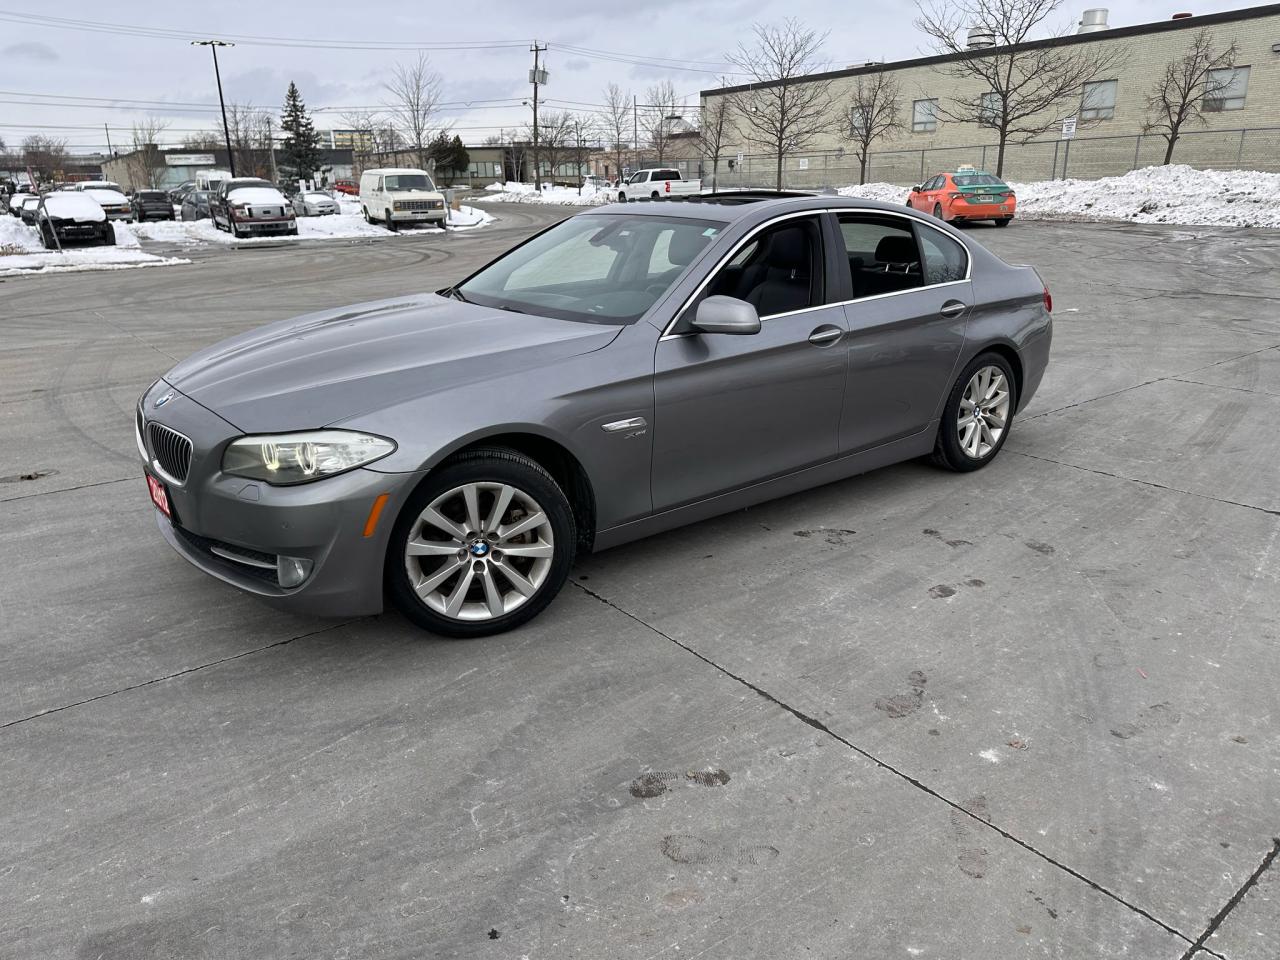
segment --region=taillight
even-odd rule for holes
[[[951,199],[960,199],[965,195],[962,193],[954,192],[947,195]]]
[[[1051,294],[1046,285],[1043,290],[1043,301],[1046,312],[1052,313],[1053,307],[1053,303]]]

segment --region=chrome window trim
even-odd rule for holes
[[[750,241],[762,231],[788,219],[826,214],[868,214],[893,218],[927,227],[941,234],[962,247],[966,256],[966,269],[964,278],[937,284],[925,284],[919,287],[834,302],[761,317],[762,322],[776,318],[792,316],[827,308],[912,293],[922,290],[971,282],[973,256],[966,243],[921,216],[876,208],[840,207],[786,213],[765,221],[752,230],[733,246],[727,254],[720,259],[674,313],[659,337],[659,341],[682,338],[695,335],[691,333],[672,334],[671,330],[690,304],[701,295],[712,278]]]

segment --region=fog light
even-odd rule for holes
[[[310,559],[280,555],[277,559],[277,573],[279,585],[285,588],[290,588],[298,586],[306,580],[312,569],[313,563]]]

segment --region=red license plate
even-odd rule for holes
[[[158,509],[172,520],[172,512],[166,488],[160,481],[148,474],[146,477],[152,502]]]

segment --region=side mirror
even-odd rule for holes
[[[730,297],[717,295],[708,297],[699,304],[691,326],[696,332],[738,335],[748,335],[757,334],[761,329],[761,322],[755,307],[745,301]]]
[[[921,192],[923,188],[923,184],[917,184],[912,187],[912,192],[917,193]]]

